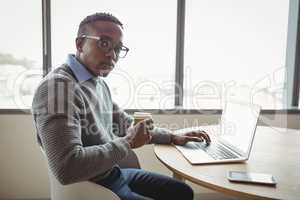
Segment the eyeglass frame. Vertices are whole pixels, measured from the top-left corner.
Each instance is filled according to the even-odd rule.
[[[120,48],[120,52],[123,50],[124,52],[125,50],[125,55],[121,57],[119,55],[120,53],[119,53],[117,54],[115,50],[116,47],[112,48],[111,48],[106,52],[104,53],[107,53],[113,50],[117,57],[120,58],[125,58],[129,50],[130,49],[122,44],[119,48]],[[84,35],[82,35],[77,38],[89,39],[93,39],[97,41],[97,47],[102,50],[103,50],[98,44],[98,43],[102,38],[103,40],[103,37],[97,36],[93,36],[82,34]],[[123,48],[124,48],[126,49],[122,49]]]

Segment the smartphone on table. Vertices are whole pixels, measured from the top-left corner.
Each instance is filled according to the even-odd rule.
[[[232,182],[250,183],[257,184],[262,184],[267,185],[276,186],[277,183],[275,179],[272,174],[260,173],[254,173],[239,171],[229,171],[228,174],[228,180]]]

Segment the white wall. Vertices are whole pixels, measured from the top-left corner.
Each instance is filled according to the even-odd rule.
[[[49,197],[49,187],[46,167],[38,146],[36,142],[36,138],[31,116],[29,115],[5,115],[1,114],[0,119],[0,199],[41,199]],[[195,122],[201,122],[206,124],[217,123],[219,115],[155,115],[154,120],[159,123],[176,125],[181,128],[185,125],[195,125]],[[170,175],[172,174],[155,158],[152,145],[147,145],[137,151],[141,164],[144,169]],[[300,115],[283,115],[264,115],[269,119],[268,123],[273,124],[271,125],[300,129]],[[193,186],[197,190],[203,190],[198,188],[200,187]]]

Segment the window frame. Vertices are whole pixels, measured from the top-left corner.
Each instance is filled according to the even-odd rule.
[[[286,85],[287,89],[286,89],[284,94],[286,102],[285,101],[286,108],[298,109],[299,104],[300,70],[300,23],[300,14],[299,16],[300,5],[299,0],[289,0],[289,11],[288,34],[287,38],[286,59],[286,68],[287,70],[285,78]]]
[[[263,109],[261,114],[300,114],[299,104],[300,76],[300,17],[299,13],[300,7],[300,0],[289,0],[288,32],[286,54],[286,72],[285,79],[287,88],[284,93],[284,95],[286,102],[284,101],[285,109]],[[183,87],[184,79],[184,44],[185,24],[186,0],[177,0],[177,16],[176,39],[176,46],[175,79],[175,102],[174,109],[145,109],[141,110],[135,109],[125,109],[127,112],[132,113],[138,111],[150,112],[154,114],[221,114],[221,109],[184,109],[183,106],[184,91]],[[46,76],[51,70],[52,57],[51,52],[51,0],[42,0],[42,8],[43,48],[43,76]],[[0,114],[30,114],[31,109],[0,109]]]

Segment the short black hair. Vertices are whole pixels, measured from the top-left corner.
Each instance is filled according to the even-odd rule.
[[[83,19],[80,23],[78,30],[77,37],[80,37],[81,35],[86,33],[87,29],[87,25],[88,25],[96,21],[107,21],[112,22],[118,25],[122,28],[123,28],[123,25],[118,18],[109,13],[101,12],[100,13],[96,13],[88,16]]]

